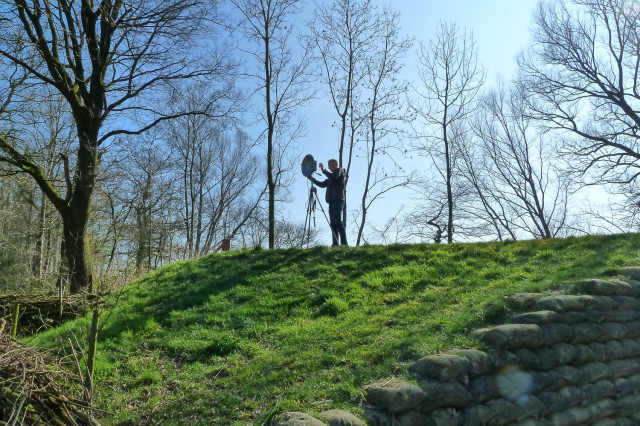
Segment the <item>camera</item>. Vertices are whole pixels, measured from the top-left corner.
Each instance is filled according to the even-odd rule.
[[[310,153],[303,158],[301,165],[301,171],[304,177],[310,177],[317,169],[317,163],[314,159],[314,158]]]

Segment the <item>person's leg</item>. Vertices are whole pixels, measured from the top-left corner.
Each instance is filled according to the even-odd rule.
[[[348,245],[347,243],[346,230],[342,221],[342,212],[344,205],[344,199],[335,201],[337,213],[336,220],[337,218],[336,225],[336,231],[334,231],[337,235],[339,234],[341,242],[341,245]]]
[[[331,201],[333,202],[329,202],[329,214],[330,226],[332,233],[332,245],[337,247],[338,243],[338,237],[339,233],[338,224],[341,223],[340,220],[341,208],[335,204],[338,203]]]
[[[342,220],[339,225],[339,227],[338,231],[340,235],[341,243],[341,245],[348,246],[346,234],[346,230],[342,222]]]

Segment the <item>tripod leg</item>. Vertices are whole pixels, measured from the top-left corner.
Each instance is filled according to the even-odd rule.
[[[307,204],[307,210],[305,220],[305,224],[303,230],[302,236],[302,240],[300,248],[304,248],[304,241],[306,235],[307,243],[307,249],[310,243],[311,223],[312,215],[315,211],[314,189],[312,184],[310,189],[309,196]],[[315,214],[313,214],[314,226],[315,228]]]
[[[334,231],[333,227],[331,226],[331,222],[327,216],[327,215],[323,207],[321,202],[319,202],[318,197],[316,192],[315,197],[316,201],[320,206],[322,212],[326,220],[330,227],[332,233],[332,237],[338,238],[339,237]]]

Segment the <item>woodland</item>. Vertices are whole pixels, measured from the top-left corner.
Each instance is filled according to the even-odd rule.
[[[369,0],[318,2],[304,21],[295,19],[310,6],[294,0],[101,1],[4,1],[0,5],[0,291],[6,293],[41,291],[97,292],[100,283],[121,281],[159,266],[220,250],[226,238],[233,248],[254,247],[283,248],[318,244],[318,232],[288,214],[291,182],[299,178],[297,142],[306,129],[301,111],[321,95],[330,100],[340,134],[334,150],[350,181],[358,177],[358,186],[348,185],[343,219],[358,237],[352,244],[510,240],[631,231],[637,226],[640,40],[635,2],[623,0],[542,1],[534,12],[531,44],[519,55],[517,77],[488,88],[472,32],[453,23],[441,22],[435,40],[421,41],[402,33],[395,10]],[[392,213],[386,224],[367,223],[371,211],[382,208],[381,197],[403,188],[415,195],[412,209]],[[605,206],[585,205],[576,195],[595,185],[605,188],[614,199]],[[402,79],[405,56],[414,48],[419,61],[416,80]],[[409,154],[421,158],[420,169],[388,168]]]
[[[231,249],[311,247],[320,244],[319,232],[290,214],[291,187],[299,177],[300,140],[305,133],[305,112],[319,97],[330,103],[339,135],[332,152],[347,172],[347,200],[342,217],[354,236],[353,245],[527,240],[636,231],[638,226],[640,151],[640,20],[635,0],[542,0],[533,13],[530,44],[518,56],[516,77],[489,86],[472,32],[452,22],[441,22],[433,40],[420,40],[403,33],[396,10],[372,0],[333,0],[311,4],[297,0],[0,0],[0,294],[35,294],[84,295],[92,313],[85,388],[91,394],[100,297],[141,274],[176,261],[194,259],[222,249],[230,240]],[[402,190],[412,194],[411,209],[392,209],[383,223],[371,221],[372,212],[386,209],[381,199]],[[602,206],[586,202],[582,196],[598,188],[611,197]],[[405,62],[409,53],[417,57],[416,78],[406,79]],[[420,159],[413,171],[401,165],[408,156]]]

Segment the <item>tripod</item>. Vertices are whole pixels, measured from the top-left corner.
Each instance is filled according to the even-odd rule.
[[[307,244],[307,248],[309,248],[310,241],[311,227],[311,222],[313,218],[313,226],[315,229],[316,223],[315,221],[316,217],[316,206],[319,205],[322,212],[331,228],[331,225],[322,205],[318,200],[317,189],[312,182],[311,185],[307,201],[306,210],[306,215],[301,246],[303,248],[306,237]],[[331,233],[334,233],[333,228]]]

